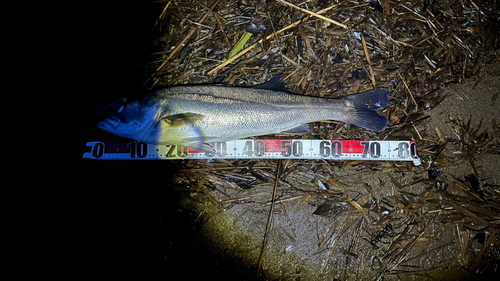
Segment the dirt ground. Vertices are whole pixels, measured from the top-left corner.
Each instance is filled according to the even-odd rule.
[[[369,219],[377,216],[376,211],[367,216],[351,206],[344,198],[327,193],[310,199],[306,202],[307,195],[282,182],[278,188],[278,198],[292,198],[292,200],[276,204],[264,260],[264,270],[266,278],[274,280],[376,280],[382,276],[387,280],[461,280],[478,276],[464,268],[478,261],[477,254],[484,247],[472,239],[478,234],[469,228],[484,228],[479,224],[461,219],[452,223],[450,214],[446,214],[448,207],[440,206],[441,195],[435,192],[435,184],[428,181],[406,186],[408,182],[420,177],[427,178],[427,171],[431,162],[424,161],[422,166],[412,168],[405,172],[391,171],[385,174],[371,172],[356,174],[361,168],[344,168],[342,163],[306,163],[297,169],[299,176],[284,178],[303,190],[314,186],[306,175],[308,170],[330,172],[339,181],[352,185],[351,191],[366,194],[369,187],[373,187],[373,198],[396,198],[407,195],[409,200],[418,194],[433,193],[430,203],[421,206],[423,213],[420,221],[414,226],[422,232],[410,235],[415,243],[411,251],[396,259],[387,252],[370,245],[370,238],[384,228],[383,220]],[[188,193],[181,202],[184,208],[197,211],[203,222],[201,230],[216,246],[232,253],[244,262],[256,267],[262,247],[274,183],[265,183],[244,191],[235,184],[227,183],[213,175],[202,174],[197,176],[204,177],[214,184],[215,188],[204,188],[201,193]],[[448,97],[440,104],[424,112],[431,117],[425,123],[416,127],[420,134],[434,134],[438,137],[435,127],[439,128],[448,143],[443,154],[447,161],[439,167],[443,177],[459,179],[474,172],[469,162],[459,159],[458,137],[450,124],[450,117],[466,119],[471,118],[471,127],[477,127],[482,117],[484,128],[491,128],[493,118],[498,118],[498,100],[494,99],[500,86],[499,65],[492,65],[485,68],[478,76],[468,79],[462,84],[449,85],[440,92]],[[476,153],[473,158],[481,181],[497,187],[500,183],[500,178],[497,172],[500,164],[500,154]],[[401,212],[390,216],[396,222],[383,240],[388,243],[405,229],[404,223],[412,219]],[[339,209],[327,215],[315,215],[319,206],[326,202]],[[465,235],[472,248],[477,247],[474,253],[465,254],[462,240]],[[496,232],[495,227],[486,231],[488,238]],[[395,177],[404,187],[394,185]],[[390,162],[385,167],[395,167]],[[200,179],[190,177],[195,183]],[[284,165],[295,165],[287,161]],[[451,188],[447,192],[458,191]]]
[[[476,128],[482,120],[482,128],[493,132],[494,125],[492,121],[500,117],[499,109],[500,105],[498,98],[500,78],[500,66],[496,64],[486,66],[476,77],[469,78],[461,84],[453,84],[444,88],[442,93],[448,97],[437,107],[426,112],[430,117],[425,125],[425,129],[429,132],[435,133],[435,127],[439,128],[445,139],[457,140],[457,136],[450,125],[450,117],[455,118],[460,118],[464,120],[471,119],[471,127]],[[500,159],[498,154],[475,154],[475,158],[477,162],[479,176],[483,179],[487,179],[490,184],[500,185],[499,176],[497,172],[500,164]],[[474,172],[470,165],[466,163],[462,163],[457,165],[448,165],[443,171],[457,176],[461,174],[469,174]],[[450,147],[451,153],[453,155],[453,147]]]

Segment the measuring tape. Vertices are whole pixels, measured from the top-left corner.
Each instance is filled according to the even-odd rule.
[[[83,158],[113,160],[161,160],[184,159],[313,159],[336,160],[361,160],[384,161],[413,161],[416,166],[421,164],[414,141],[377,141],[343,140],[263,139],[243,139],[232,141],[209,143],[216,152],[212,153],[199,152],[187,147],[175,145],[155,145],[134,141],[99,141],[87,142],[87,152],[84,153]]]

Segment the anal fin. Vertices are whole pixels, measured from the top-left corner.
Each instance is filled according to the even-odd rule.
[[[302,135],[309,132],[309,128],[307,124],[302,124],[298,126],[285,131],[282,131],[281,134],[290,135]]]

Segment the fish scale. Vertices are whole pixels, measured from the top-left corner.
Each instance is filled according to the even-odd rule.
[[[356,94],[330,99],[307,96],[290,93],[281,78],[274,78],[269,81],[251,88],[214,85],[175,86],[159,90],[151,95],[139,100],[128,101],[122,104],[114,104],[100,114],[99,128],[114,134],[149,144],[180,145],[203,151],[214,151],[206,142],[219,142],[278,133],[303,134],[307,132],[307,123],[326,120],[336,120],[359,126],[365,129],[377,132],[384,130],[388,121],[376,111],[388,105],[390,91],[384,87]]]

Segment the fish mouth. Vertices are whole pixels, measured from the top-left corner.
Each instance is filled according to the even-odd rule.
[[[104,130],[114,129],[118,127],[120,123],[120,120],[116,118],[109,117],[105,119],[97,122],[97,127]]]

